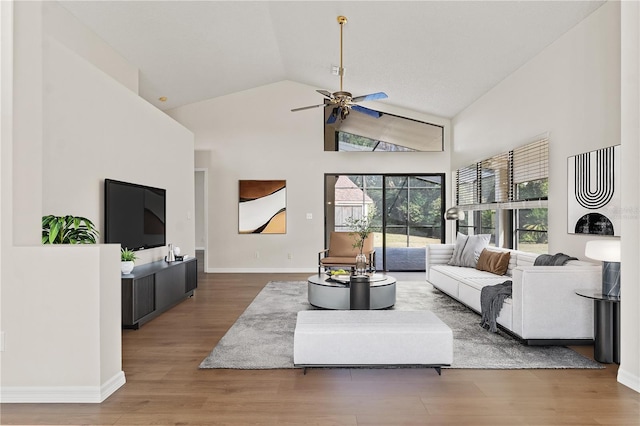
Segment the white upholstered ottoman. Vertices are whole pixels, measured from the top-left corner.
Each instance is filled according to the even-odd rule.
[[[346,366],[419,365],[434,367],[441,374],[440,367],[451,365],[453,358],[453,335],[451,329],[434,314],[428,311],[363,310],[341,311],[312,310],[298,312],[294,338],[294,365],[306,368],[314,366]]]

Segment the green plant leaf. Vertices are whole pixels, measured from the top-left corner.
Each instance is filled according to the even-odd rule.
[[[93,223],[88,219],[80,216],[76,217],[71,215],[61,216],[46,215],[42,217],[42,240],[43,244],[95,244],[99,234]]]
[[[59,221],[54,221],[56,222],[53,222],[49,232],[49,242],[50,244],[54,244],[58,235],[60,231],[61,226]]]

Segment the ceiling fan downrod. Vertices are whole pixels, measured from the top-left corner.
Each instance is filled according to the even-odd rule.
[[[348,21],[345,16],[340,15],[336,18],[340,26],[340,64],[339,68],[340,86],[340,92],[343,92],[343,77],[344,73],[343,60],[343,27]]]

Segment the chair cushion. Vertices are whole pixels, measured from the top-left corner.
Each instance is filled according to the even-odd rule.
[[[343,257],[333,256],[323,257],[320,261],[322,265],[355,265],[355,256]],[[367,263],[369,263],[369,259],[367,257]]]
[[[359,249],[354,246],[356,239],[356,234],[350,235],[350,232],[331,232],[329,242],[329,248],[328,257],[352,257],[355,263],[355,256],[359,253]],[[364,240],[363,253],[368,254],[373,251],[373,237],[371,234]]]
[[[348,232],[331,232],[330,236],[329,245],[329,250],[328,257],[355,257],[359,251],[353,247],[355,240]]]

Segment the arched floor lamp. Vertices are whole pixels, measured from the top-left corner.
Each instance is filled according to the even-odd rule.
[[[465,219],[465,215],[464,211],[463,211],[457,207],[454,206],[446,210],[446,211],[444,215],[445,220],[463,220]]]

